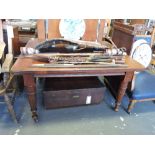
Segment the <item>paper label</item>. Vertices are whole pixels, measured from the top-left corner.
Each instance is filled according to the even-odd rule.
[[[86,104],[91,104],[91,96],[87,96],[86,100]]]

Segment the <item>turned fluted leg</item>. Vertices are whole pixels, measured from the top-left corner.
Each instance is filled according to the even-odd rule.
[[[38,120],[37,110],[36,95],[36,88],[35,79],[33,75],[29,74],[26,74],[22,77],[24,77],[24,86],[25,86],[28,97],[29,104],[31,109],[32,115],[32,117],[36,123]]]
[[[124,77],[121,82],[118,92],[117,96],[116,97],[116,102],[114,110],[117,112],[119,109],[119,107],[121,103],[122,99],[125,94],[128,84],[132,79],[133,77],[133,72],[126,72],[126,73]]]
[[[133,100],[131,101],[130,102],[128,106],[127,111],[130,115],[132,109],[133,109],[134,106],[136,102],[137,101]]]

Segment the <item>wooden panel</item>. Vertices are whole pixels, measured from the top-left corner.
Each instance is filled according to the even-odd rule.
[[[115,21],[120,23],[124,23],[124,19],[115,19]]]
[[[99,28],[97,41],[100,42],[102,41],[104,29],[105,21],[106,20],[102,19],[100,21],[100,27]]]
[[[2,24],[2,20],[0,20],[0,42],[3,42],[3,31]]]
[[[86,30],[82,39],[82,40],[91,41],[96,41],[97,37],[97,31],[98,23],[98,19],[85,19],[86,29]]]
[[[131,23],[131,25],[138,24],[145,24],[146,23],[146,19],[131,19],[130,25]]]
[[[124,32],[125,33],[132,35],[134,35],[134,27],[130,25],[123,24],[118,22],[115,22],[113,25],[114,28]]]
[[[12,43],[14,54],[14,56],[16,56],[20,54],[20,47],[19,38],[18,27],[13,27],[14,37],[13,39],[12,37]]]
[[[60,19],[49,19],[48,22],[48,39],[56,38],[60,38],[61,36],[60,32],[59,31],[59,25]]]
[[[2,60],[1,60],[3,56],[5,47],[5,44],[3,40],[3,31],[2,20],[0,20],[0,65],[2,62]],[[0,67],[0,73],[1,71],[1,65]]]
[[[123,31],[116,29],[115,28],[112,35],[112,39],[114,43],[115,43],[118,48],[125,47],[127,50],[127,54],[130,55],[130,53],[133,41],[134,35],[131,35],[123,32]]]
[[[99,29],[99,35],[97,39],[98,20],[99,19],[85,19],[86,26],[86,30],[84,35],[82,39],[83,40],[92,41],[96,41],[96,38],[99,42],[100,41],[102,40],[103,32],[104,25],[104,21],[102,18]],[[49,19],[48,22],[48,39],[57,38],[58,38],[62,37],[59,31],[59,25],[60,19]]]
[[[94,64],[94,68],[80,68],[75,66],[74,70],[73,68],[46,68],[32,67],[33,64],[40,64],[40,61],[28,58],[18,58],[18,59],[13,66],[11,70],[15,73],[17,74],[30,73],[30,72],[36,75],[44,77],[43,76],[48,74],[50,75],[51,73],[53,77],[60,76],[79,76],[84,75],[84,74],[89,76],[94,75],[98,76],[101,75],[106,74],[115,75],[119,75],[124,72],[136,70],[137,71],[141,71],[145,69],[144,66],[143,66],[136,61],[135,61],[128,56],[126,56],[126,60],[125,61],[128,66],[129,67],[123,67],[114,68],[116,67],[100,68],[96,68]]]
[[[115,22],[114,25],[113,30],[112,39],[118,48],[125,47],[127,50],[127,54],[130,55],[130,53],[134,37],[134,27],[132,26],[127,25],[117,22]]]
[[[45,22],[44,21],[46,20],[42,19],[39,19],[37,22],[37,27],[38,39],[43,40],[45,40]]]

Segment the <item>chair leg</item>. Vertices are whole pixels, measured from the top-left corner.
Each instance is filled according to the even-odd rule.
[[[13,108],[13,106],[9,97],[5,92],[4,96],[5,102],[7,106],[9,112],[12,117],[13,121],[16,123],[18,123],[15,112]]]
[[[137,101],[133,100],[131,101],[130,102],[128,106],[127,111],[130,115],[132,109],[133,109],[134,106],[136,102]]]
[[[12,93],[12,97],[11,102],[12,106],[14,104],[17,91],[15,88]]]

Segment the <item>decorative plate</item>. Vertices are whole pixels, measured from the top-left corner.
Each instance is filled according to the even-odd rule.
[[[151,61],[152,57],[152,52],[151,47],[147,44],[146,40],[140,39],[139,41],[138,39],[135,43],[134,41],[131,52],[131,56],[132,58],[140,63],[146,67],[148,67]]]
[[[85,29],[85,23],[83,19],[61,19],[59,26],[59,30],[61,35],[62,36],[66,39],[78,40],[84,35]]]

